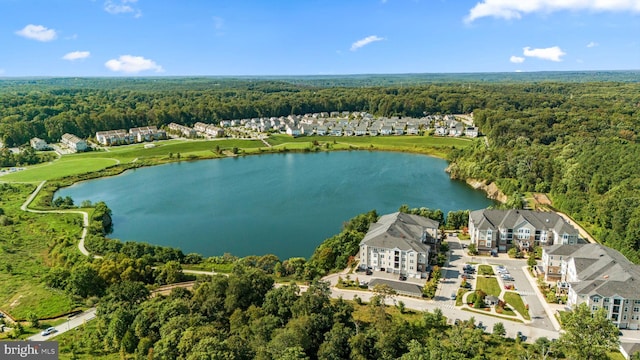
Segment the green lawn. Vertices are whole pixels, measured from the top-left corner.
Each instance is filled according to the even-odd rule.
[[[496,278],[492,277],[488,277],[478,276],[476,279],[476,289],[484,291],[488,295],[496,296],[496,297],[500,295],[501,291],[499,284]]]
[[[312,147],[314,141],[318,143],[321,148],[327,143],[332,149],[375,149],[395,151],[412,151],[420,153],[427,153],[443,157],[445,149],[450,149],[453,147],[466,147],[472,144],[472,140],[464,138],[438,137],[428,136],[388,136],[366,137],[345,137],[315,136],[294,138],[284,135],[271,135],[267,141],[273,146],[282,145],[286,145],[289,149],[289,144],[300,143],[304,143],[304,147]]]
[[[521,297],[518,293],[509,291],[504,293],[504,299],[507,304],[515,309],[519,313],[527,320],[530,320],[530,316],[528,311]]]
[[[70,155],[61,158],[53,162],[29,167],[24,170],[8,174],[0,177],[0,181],[15,182],[39,182],[45,180],[50,180],[66,176],[97,171],[119,163],[119,160],[111,158],[89,158]]]
[[[482,264],[484,265],[479,265],[478,272],[479,275],[486,275],[484,276],[491,275],[495,275],[493,270],[492,266]]]

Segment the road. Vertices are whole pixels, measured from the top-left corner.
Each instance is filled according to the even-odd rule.
[[[91,308],[86,311],[75,316],[68,318],[67,322],[54,327],[57,331],[47,336],[43,336],[39,333],[28,338],[28,340],[33,341],[42,341],[49,340],[57,336],[73,329],[82,325],[96,317],[96,308]]]

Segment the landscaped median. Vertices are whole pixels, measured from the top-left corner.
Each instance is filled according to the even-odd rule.
[[[500,288],[500,284],[495,276],[477,276],[476,281],[476,289],[473,291],[459,291],[455,306],[461,306],[465,310],[512,320],[522,322],[530,320],[530,316],[527,308],[519,294],[515,292],[505,291]],[[486,274],[493,273],[490,266],[479,266],[479,274]]]

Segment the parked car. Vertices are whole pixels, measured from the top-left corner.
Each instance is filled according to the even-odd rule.
[[[399,280],[404,281],[408,280],[407,279],[407,276],[406,275],[400,274],[399,276]]]
[[[365,274],[368,275],[372,275],[373,273],[371,269],[366,269]]]
[[[453,292],[450,297],[452,301],[453,300],[456,300],[457,296],[458,295],[454,292]]]
[[[42,337],[43,336],[47,336],[53,333],[57,332],[57,331],[54,327],[50,327],[41,332]]]

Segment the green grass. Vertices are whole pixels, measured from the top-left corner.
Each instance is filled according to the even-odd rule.
[[[52,162],[28,167],[24,170],[2,176],[0,181],[9,182],[39,182],[45,180],[50,180],[68,176],[98,171],[120,163],[129,163],[133,161],[149,162],[158,164],[170,161],[176,161],[179,152],[181,160],[204,159],[223,157],[215,152],[217,146],[222,151],[236,147],[240,149],[257,149],[266,145],[260,141],[254,140],[246,140],[231,139],[227,140],[213,140],[209,141],[199,140],[170,140],[154,142],[155,148],[145,149],[143,144],[129,145],[109,148],[109,151],[98,151],[65,155]],[[168,155],[172,153],[172,160]]]
[[[53,339],[59,343],[60,360],[73,359],[75,354],[75,359],[81,359],[114,360],[121,359],[120,353],[104,353],[101,349],[104,347],[99,343],[93,343],[94,336],[89,336],[89,334],[97,332],[97,321],[93,320],[75,329],[59,335]],[[134,355],[129,355],[127,359],[133,359]]]
[[[513,307],[515,311],[521,314],[526,320],[530,320],[530,316],[528,311],[521,297],[518,293],[514,292],[507,291],[504,295],[504,300],[509,306]]]
[[[103,169],[116,164],[120,161],[116,159],[100,158],[92,158],[89,162],[86,158],[67,156],[50,163],[35,165],[24,170],[8,174],[0,177],[0,181],[15,182],[39,182],[45,180],[49,180],[71,175],[96,171]]]
[[[50,264],[58,257],[63,258],[78,252],[76,245],[81,233],[81,216],[72,214],[36,214],[23,212],[18,207],[36,186],[24,184],[3,184],[0,191],[3,211],[13,224],[0,226],[0,282],[2,290],[0,294],[0,308],[18,319],[24,319],[32,312],[42,318],[64,314],[77,306],[69,295],[59,290],[48,288],[42,281],[43,276],[48,273]],[[55,243],[59,246],[56,254],[50,254],[49,250]]]
[[[274,147],[280,146],[284,146],[288,149],[310,149],[314,147],[313,142],[317,142],[319,150],[325,150],[327,145],[333,150],[345,150],[349,149],[372,150],[399,151],[413,152],[434,155],[434,156],[445,157],[447,152],[454,147],[460,148],[470,146],[473,140],[462,138],[439,137],[425,136],[388,136],[366,137],[345,137],[315,136],[294,138],[284,135],[271,135],[267,141]]]
[[[487,295],[500,296],[501,290],[499,284],[496,278],[492,277],[486,277],[478,276],[476,279],[476,289],[484,291]]]
[[[472,291],[470,290],[464,289],[460,288],[459,290],[458,288],[455,305],[458,306],[462,306],[463,304],[463,297],[465,293],[470,292]]]
[[[478,272],[479,275],[495,275],[492,266],[482,264],[484,265],[479,265]]]

